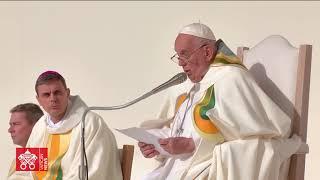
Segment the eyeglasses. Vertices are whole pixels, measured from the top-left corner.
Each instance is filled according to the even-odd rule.
[[[187,57],[185,57],[181,56],[181,57],[176,53],[170,58],[172,61],[178,64],[179,64],[179,61],[183,61],[187,63],[188,63],[193,54],[195,54],[198,50],[207,45],[208,44],[204,44],[202,45],[198,48],[191,52],[189,56]]]

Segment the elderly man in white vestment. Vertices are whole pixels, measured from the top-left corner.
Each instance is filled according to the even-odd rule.
[[[34,127],[27,144],[27,147],[48,147],[48,171],[37,171],[33,172],[17,171],[10,175],[8,179],[55,179],[78,180],[79,167],[81,156],[80,140],[81,122],[82,116],[87,106],[79,96],[71,96],[69,88],[67,88],[65,80],[58,72],[52,71],[46,71],[39,76],[36,82],[35,89],[37,94],[36,98],[45,111],[45,115],[41,117]],[[117,149],[117,144],[114,136],[102,118],[95,113],[89,112],[86,117],[85,122],[86,129],[85,132],[85,144],[88,166],[88,178],[91,180],[103,180],[107,179],[118,180],[122,179],[122,175],[121,170],[119,156]]]
[[[260,88],[249,73],[246,68],[221,39],[217,40],[209,27],[200,23],[193,23],[182,28],[175,41],[175,48],[176,54],[170,58],[179,65],[188,76],[188,80],[182,84],[172,87],[160,112],[157,120],[144,121],[141,125],[150,132],[160,136],[159,143],[169,155],[160,154],[153,145],[140,142],[138,144],[143,155],[147,158],[155,158],[161,163],[156,169],[145,175],[144,179],[174,180],[181,179],[243,180],[282,180],[287,179],[288,159],[298,148],[301,140],[296,136],[289,138],[291,131],[291,120]]]

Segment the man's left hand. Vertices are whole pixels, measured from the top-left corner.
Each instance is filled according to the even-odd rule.
[[[160,138],[159,143],[164,150],[171,154],[177,155],[178,154],[191,153],[194,151],[195,147],[195,146],[194,142],[192,138],[180,137],[171,137],[169,138],[161,139]]]

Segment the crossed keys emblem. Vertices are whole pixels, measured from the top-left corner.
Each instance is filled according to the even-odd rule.
[[[35,162],[37,158],[37,156],[36,155],[31,153],[27,150],[26,151],[24,154],[20,154],[18,158],[19,159],[21,164],[20,167],[23,170],[25,170],[27,166],[27,164],[30,170],[34,170],[35,168]]]

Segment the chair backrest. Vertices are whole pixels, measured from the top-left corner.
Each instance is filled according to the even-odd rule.
[[[252,74],[257,82],[267,95],[288,115],[292,118],[292,133],[298,134],[305,143],[306,141],[307,129],[309,94],[310,80],[312,45],[302,45],[298,48],[293,47],[285,38],[279,35],[271,35],[250,49],[245,47],[239,47],[237,51],[238,56],[243,60],[243,62]],[[296,154],[291,157],[291,161],[289,171],[289,180],[304,180],[305,154]]]
[[[130,180],[131,176],[132,165],[134,153],[134,146],[132,145],[123,145],[123,148],[119,150],[121,162],[122,176],[123,174],[123,180]]]

